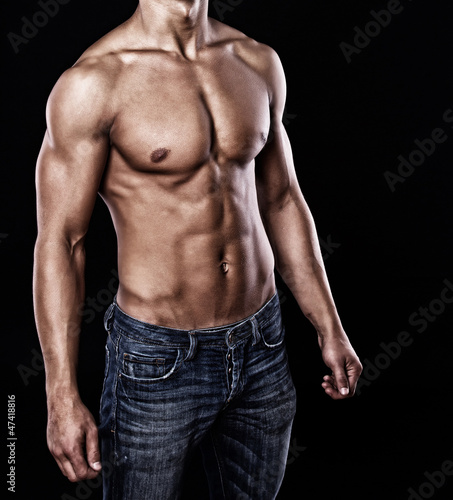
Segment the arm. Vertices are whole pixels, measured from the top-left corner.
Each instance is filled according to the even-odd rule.
[[[76,378],[80,323],[80,306],[84,300],[84,241],[108,153],[107,112],[102,79],[80,67],[67,70],[58,81],[49,98],[46,116],[48,125],[37,163],[36,175],[38,235],[35,247],[33,289],[35,318],[45,364],[48,413],[47,439],[49,448],[63,473],[72,481],[95,477],[100,469],[97,430],[94,419],[79,397]]]
[[[291,291],[304,314],[315,327],[324,362],[332,371],[332,375],[325,375],[322,385],[326,393],[334,399],[341,399],[353,395],[362,368],[359,360],[353,349],[343,328],[333,300],[325,270],[313,219],[299,186],[293,163],[290,144],[282,122],[282,118],[286,94],[285,80],[281,65],[276,54],[272,53],[270,66],[268,73],[271,114],[273,137],[265,146],[256,160],[256,180],[259,206],[263,221],[275,256],[276,268]]]

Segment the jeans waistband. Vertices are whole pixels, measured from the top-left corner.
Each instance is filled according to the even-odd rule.
[[[144,322],[130,316],[119,307],[115,297],[112,304],[108,308],[104,317],[104,327],[109,332],[113,325],[124,334],[149,343],[179,345],[183,347],[192,344],[194,337],[199,342],[214,345],[227,345],[231,347],[238,342],[251,335],[254,335],[254,343],[258,342],[260,335],[260,331],[280,314],[280,304],[277,291],[257,312],[241,320],[229,324],[216,327],[188,330],[165,327]]]

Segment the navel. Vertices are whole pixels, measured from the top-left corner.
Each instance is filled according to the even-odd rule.
[[[228,271],[229,267],[227,263],[226,262],[222,262],[220,267],[221,267],[222,272],[226,274]]]
[[[167,157],[170,152],[170,150],[165,148],[159,148],[155,150],[154,150],[151,155],[151,159],[153,163],[158,163],[162,161]]]

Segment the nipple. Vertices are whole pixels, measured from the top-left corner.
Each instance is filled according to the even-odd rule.
[[[165,148],[159,148],[155,150],[154,150],[151,155],[151,159],[153,163],[158,163],[162,161],[167,157],[170,152],[170,150]]]
[[[227,273],[229,268],[227,263],[226,262],[222,262],[221,267],[221,269],[223,273]]]

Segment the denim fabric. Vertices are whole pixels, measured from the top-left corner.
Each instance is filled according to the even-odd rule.
[[[283,479],[296,403],[295,388],[290,374],[284,340],[284,333],[278,296],[274,295],[257,313],[241,321],[220,327],[187,331],[148,324],[130,317],[119,308],[115,301],[107,310],[104,321],[107,332],[105,378],[100,411],[100,432],[102,461],[104,465],[104,500],[174,500],[179,498],[184,470],[194,448],[200,446],[211,499],[258,500],[275,499]]]

